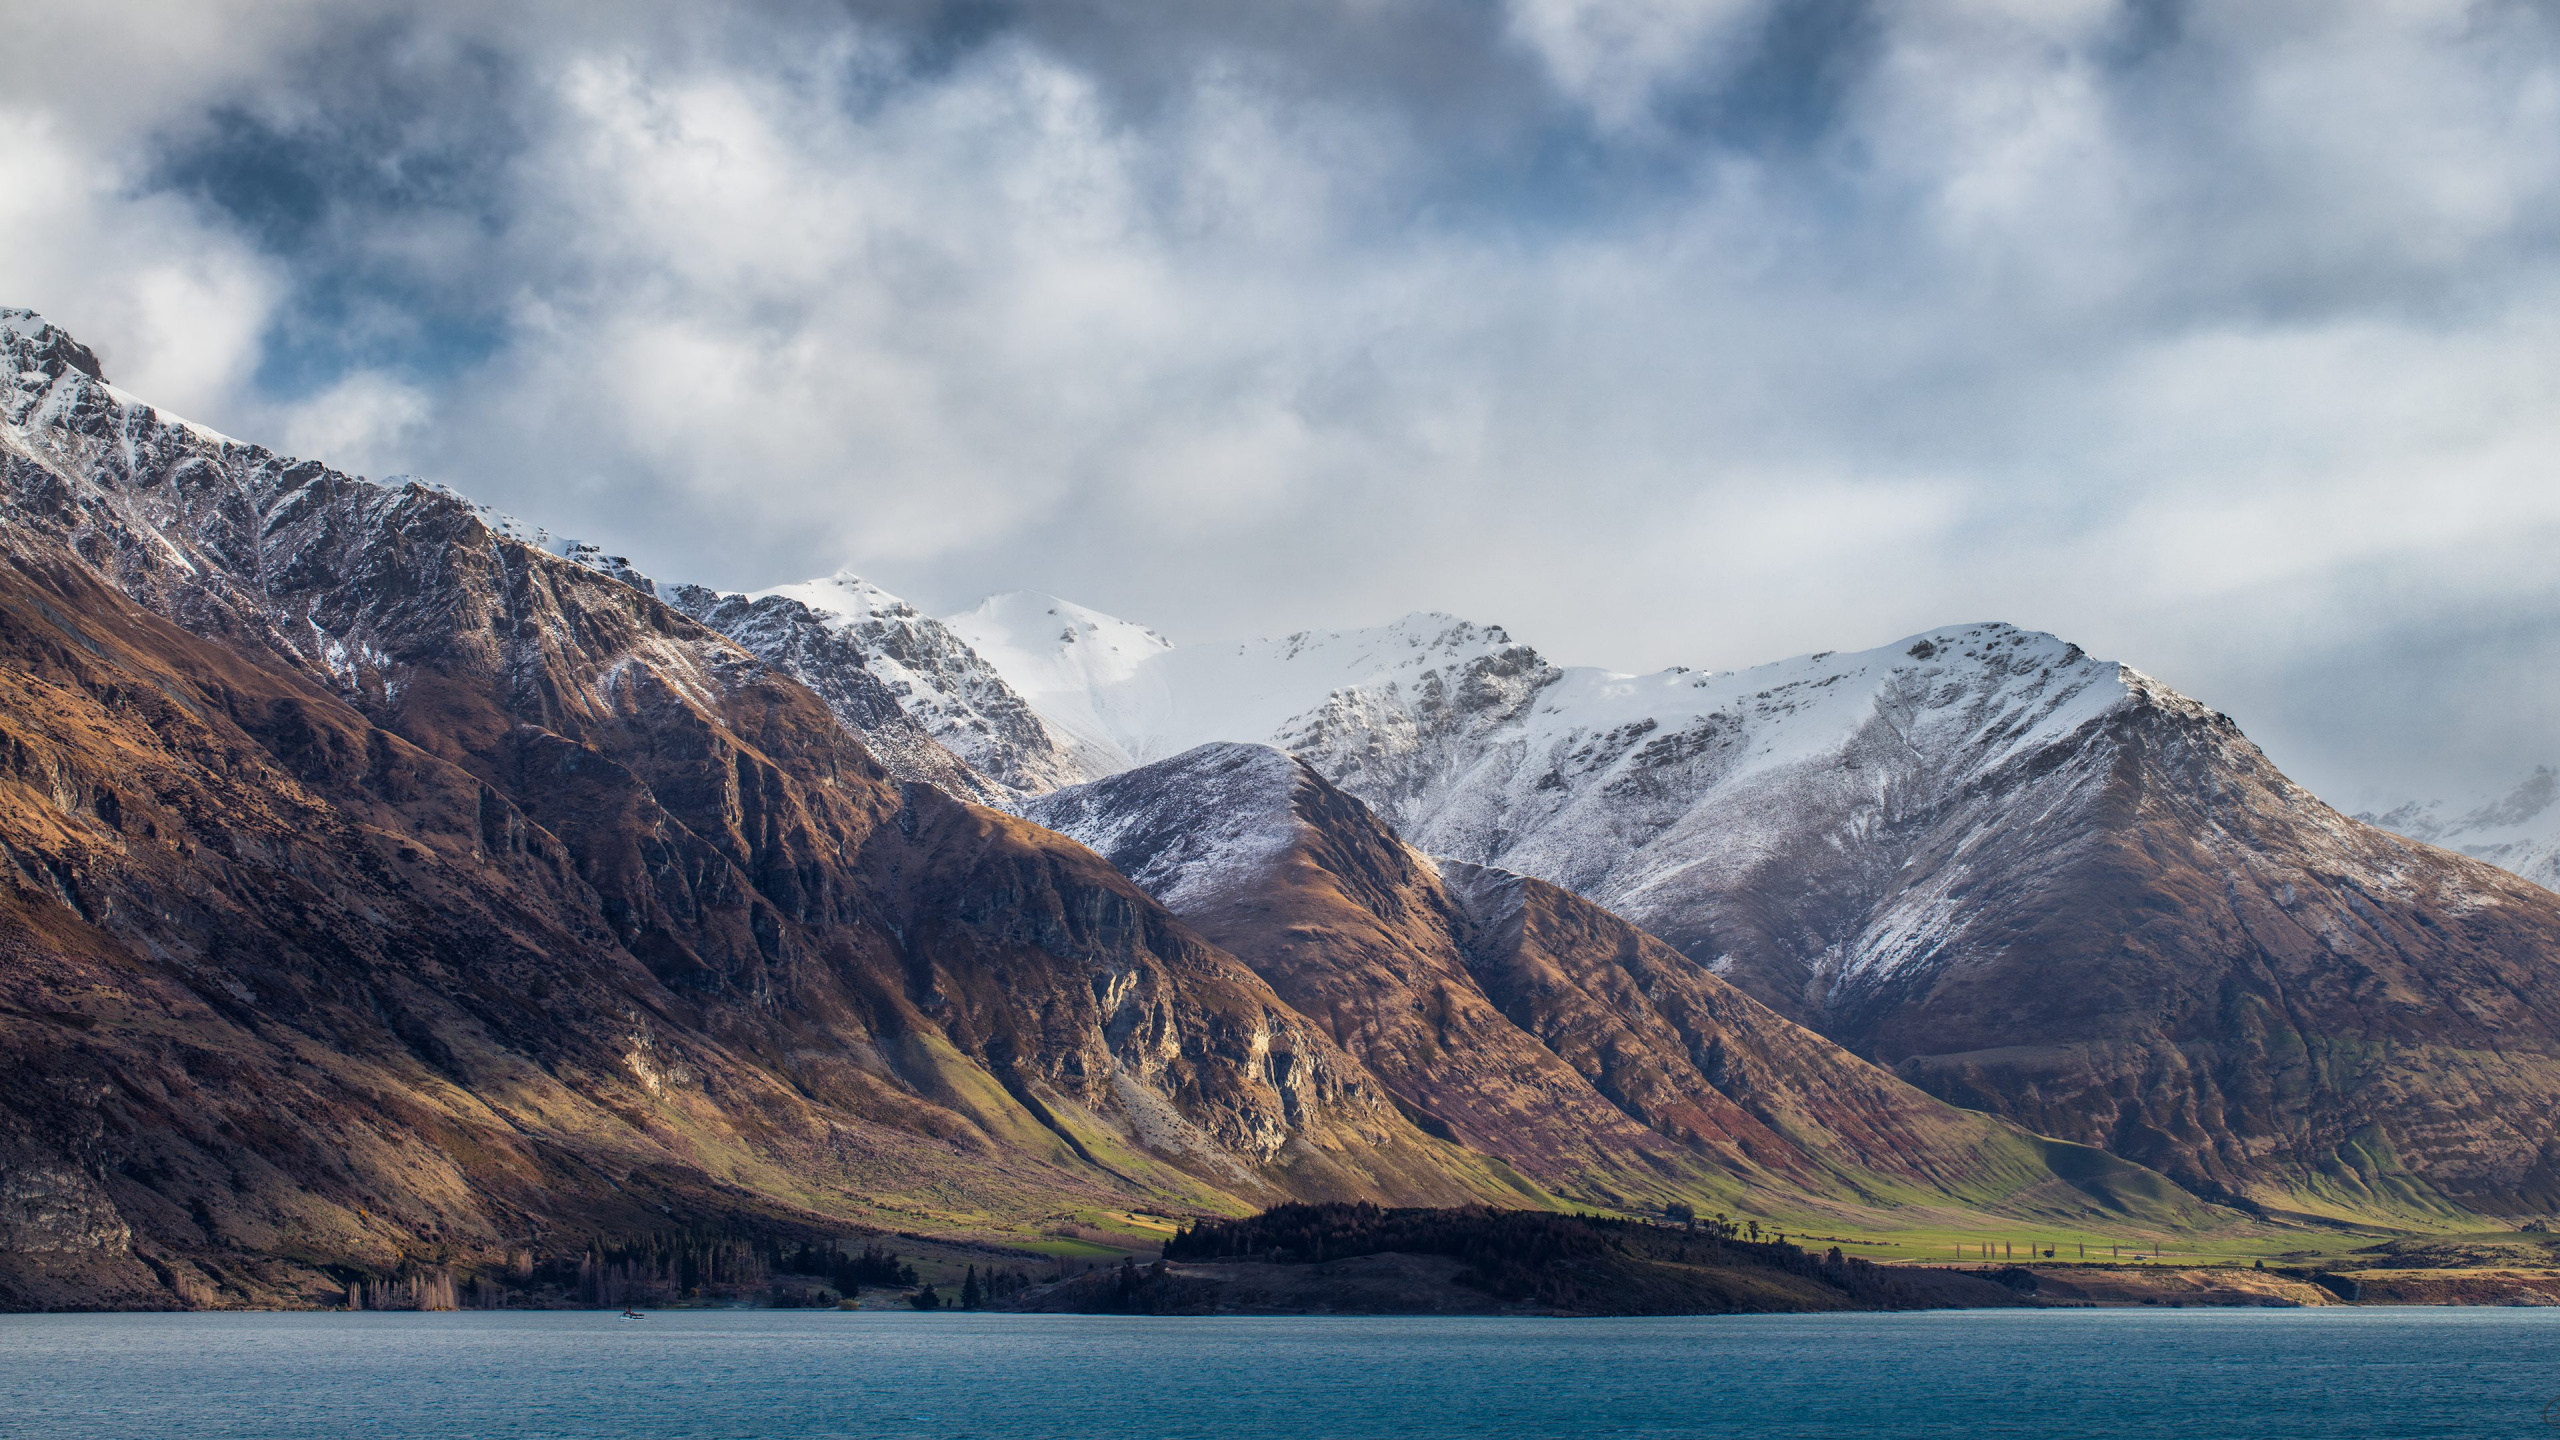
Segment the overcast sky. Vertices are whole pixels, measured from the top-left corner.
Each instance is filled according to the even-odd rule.
[[[0,303],[38,308],[99,348],[117,382],[192,419],[370,475],[415,472],[679,578],[744,589],[851,567],[939,612],[1000,589],[1045,588],[1193,640],[1378,621],[1425,607],[1504,624],[1564,664],[1732,666],[1991,617],[2057,632],[2229,710],[2290,772],[2343,803],[2500,785],[2560,747],[2560,22],[2549,5],[2388,0],[1807,0],[1240,0],[557,5],[229,0],[107,6],[0,1]]]

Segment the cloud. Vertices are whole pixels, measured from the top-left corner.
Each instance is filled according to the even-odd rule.
[[[2437,784],[2539,762],[2550,698],[2499,658],[2559,651],[2560,615],[2521,538],[2556,530],[2548,396],[2560,363],[2560,38],[2543,9],[2506,3],[1916,0],[1517,0],[1314,0],[1289,12],[1107,0],[1016,10],[899,0],[698,9],[306,5],[55,12],[0,64],[0,285],[99,341],[120,380],[224,428],[433,477],[674,575],[745,587],[856,564],[929,605],[1035,584],[1198,638],[1452,608],[1504,623],[1567,660],[1732,665],[1994,615],[2063,631],[2220,703],[2314,784]]]
[[[84,147],[61,120],[42,111],[0,106],[0,283],[16,305],[40,301],[48,314],[93,341],[111,380],[179,410],[220,410],[239,393],[257,364],[263,320],[286,283],[278,269],[241,240],[165,195],[135,194],[128,175]]]
[[[283,409],[277,447],[287,454],[330,457],[340,467],[362,473],[389,474],[416,434],[433,417],[432,400],[420,387],[377,372],[359,371],[344,375],[327,389]]]
[[[1715,77],[1729,65],[1739,44],[1766,16],[1767,0],[1516,0],[1508,8],[1510,34],[1540,58],[1557,88],[1588,109],[1605,128],[1619,129],[1644,120],[1661,91],[1679,82]]]

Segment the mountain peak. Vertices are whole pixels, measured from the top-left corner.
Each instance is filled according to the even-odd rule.
[[[75,371],[105,384],[101,365],[94,351],[32,309],[0,307],[0,332],[20,371],[33,370],[56,380],[66,371]]]
[[[1047,645],[1065,649],[1098,640],[1105,647],[1134,657],[1174,649],[1173,644],[1152,629],[1042,591],[1020,590],[991,595],[970,610],[945,621],[974,641],[979,633],[1034,654]]]
[[[916,607],[856,573],[849,565],[826,577],[750,592],[746,598],[751,602],[774,596],[795,601],[823,617],[830,627],[838,629],[876,618],[903,620],[921,616]]]

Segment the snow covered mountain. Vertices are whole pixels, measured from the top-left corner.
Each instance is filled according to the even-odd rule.
[[[1803,864],[1802,844],[1854,850],[1886,868],[1862,878],[1854,930],[1837,914],[1820,923],[1821,948],[1753,987],[1802,1018],[1854,1005],[1858,993],[1928,958],[1947,931],[1967,869],[1962,845],[1919,886],[1895,827],[1919,807],[1938,805],[2061,745],[2114,706],[2151,702],[2205,712],[2127,667],[2091,660],[2073,645],[1999,624],[1955,627],[1851,655],[1828,652],[1730,673],[1667,670],[1646,676],[1555,666],[1499,628],[1421,613],[1382,627],[1177,650],[1159,642],[1106,666],[1079,664],[1080,636],[1126,634],[1136,628],[1045,597],[1006,597],[1013,624],[988,622],[999,601],[954,624],[1042,711],[1140,763],[1216,740],[1261,740],[1294,752],[1374,808],[1427,853],[1529,874],[1587,895],[1713,965],[1748,963],[1718,940],[1733,928],[1729,897],[1759,875]]]
[[[480,776],[477,865],[524,822],[552,828],[541,853],[579,855],[578,890],[544,905],[603,905],[602,919],[545,921],[627,952],[665,985],[763,994],[842,897],[866,893],[830,832],[866,838],[875,858],[925,840],[881,821],[929,803],[920,789],[819,781],[840,724],[877,746],[893,775],[1012,803],[1221,740],[1264,741],[1295,753],[1425,853],[1532,876],[1606,905],[1740,990],[1942,1097],[2163,1170],[2202,1195],[2329,1212],[2547,1213],[2560,1199],[2560,898],[2482,863],[2346,819],[2284,779],[2226,718],[2130,669],[2008,625],[1951,626],[1864,653],[1815,655],[1739,672],[1636,675],[1555,666],[1499,629],[1428,614],[1373,628],[1190,647],[1048,596],[1009,594],[941,623],[851,577],[739,597],[658,584],[594,548],[533,533],[430,485],[377,486],[171,420],[99,379],[95,360],[59,331],[11,315],[0,334],[13,362],[1,456],[24,564],[67,563],[194,635],[302,674],[385,734]],[[325,779],[328,763],[292,720],[273,752]],[[931,903],[969,904],[979,882],[953,873]],[[1000,849],[1049,843],[977,818]],[[2530,824],[2531,796],[2478,823]]]
[[[694,584],[665,587],[665,596],[675,608],[732,638],[809,686],[901,779],[931,782],[971,800],[1001,806],[1088,778],[1106,768],[1033,710],[1002,676],[945,625],[848,570],[822,579],[745,594],[723,594]]]
[[[740,595],[622,575],[809,684],[904,778],[931,781],[977,800],[1017,809],[1034,797],[1159,760],[1216,739],[1293,740],[1296,721],[1340,690],[1428,691],[1445,673],[1485,656],[1519,650],[1502,631],[1426,613],[1370,630],[1301,633],[1273,640],[1179,648],[1151,629],[1048,595],[1024,590],[991,597],[970,611],[938,620],[850,571]],[[569,557],[606,573],[617,573],[585,546]]]
[[[2488,861],[2545,887],[2560,890],[2560,773],[2541,765],[2504,795],[2472,797],[2468,802],[2450,806],[2442,800],[2411,801],[2378,813],[2360,812],[2356,818],[2370,824]]]
[[[948,622],[1053,724],[1084,739],[1098,775],[1164,759],[1212,741],[1270,742],[1293,733],[1291,723],[1341,690],[1420,691],[1458,667],[1516,648],[1498,627],[1480,627],[1444,615],[1416,614],[1389,625],[1350,631],[1308,631],[1273,639],[1176,647],[1152,630],[1044,594],[1018,592],[993,598]]]
[[[2349,820],[2282,776],[2226,717],[2136,671],[2049,636],[1995,623],[1941,628],[1866,652],[1818,654],[1726,674],[1560,668],[1496,628],[1420,614],[1388,626],[1231,645],[1152,649],[1101,668],[1064,663],[1068,632],[1013,623],[984,648],[1032,702],[1140,762],[1222,739],[1265,741],[1295,753],[1430,855],[1534,876],[1600,902],[1761,1001],[1946,1097],[2156,1167],[2209,1197],[2332,1213],[2540,1209],[2559,1201],[2560,914],[2546,893],[2484,864]],[[1080,637],[1110,632],[1107,617],[1044,604],[1032,614]]]
[[[950,617],[947,624],[1047,721],[1077,771],[1070,784],[1126,769],[1150,756],[1145,738],[1167,692],[1159,681],[1136,679],[1154,662],[1171,654],[1173,646],[1149,629],[1037,592],[1017,591],[988,598],[972,611]]]

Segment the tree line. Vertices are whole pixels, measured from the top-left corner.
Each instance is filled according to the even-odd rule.
[[[593,1237],[582,1250],[537,1261],[529,1250],[512,1250],[501,1264],[476,1270],[446,1266],[408,1265],[389,1275],[341,1270],[346,1309],[442,1310],[557,1306],[613,1308],[708,1300],[784,1306],[833,1305],[865,1288],[911,1289],[920,1281],[914,1266],[873,1240],[854,1250],[846,1239],[823,1241],[698,1231]],[[787,1282],[807,1277],[824,1281],[819,1287]]]
[[[1163,1250],[1167,1261],[1238,1259],[1310,1264],[1388,1252],[1453,1258],[1464,1263],[1455,1282],[1506,1300],[1603,1313],[1627,1306],[1640,1291],[1647,1307],[1677,1305],[1686,1291],[1703,1308],[1713,1308],[1718,1272],[1773,1271],[1813,1281],[1856,1308],[1905,1308],[1936,1303],[1924,1287],[1927,1277],[1907,1276],[1832,1248],[1819,1256],[1780,1237],[1761,1238],[1758,1223],[1688,1214],[1673,1225],[1609,1216],[1489,1208],[1387,1208],[1363,1203],[1285,1204],[1244,1219],[1203,1222],[1179,1231]],[[1131,1273],[1132,1299],[1148,1288],[1145,1272]]]

